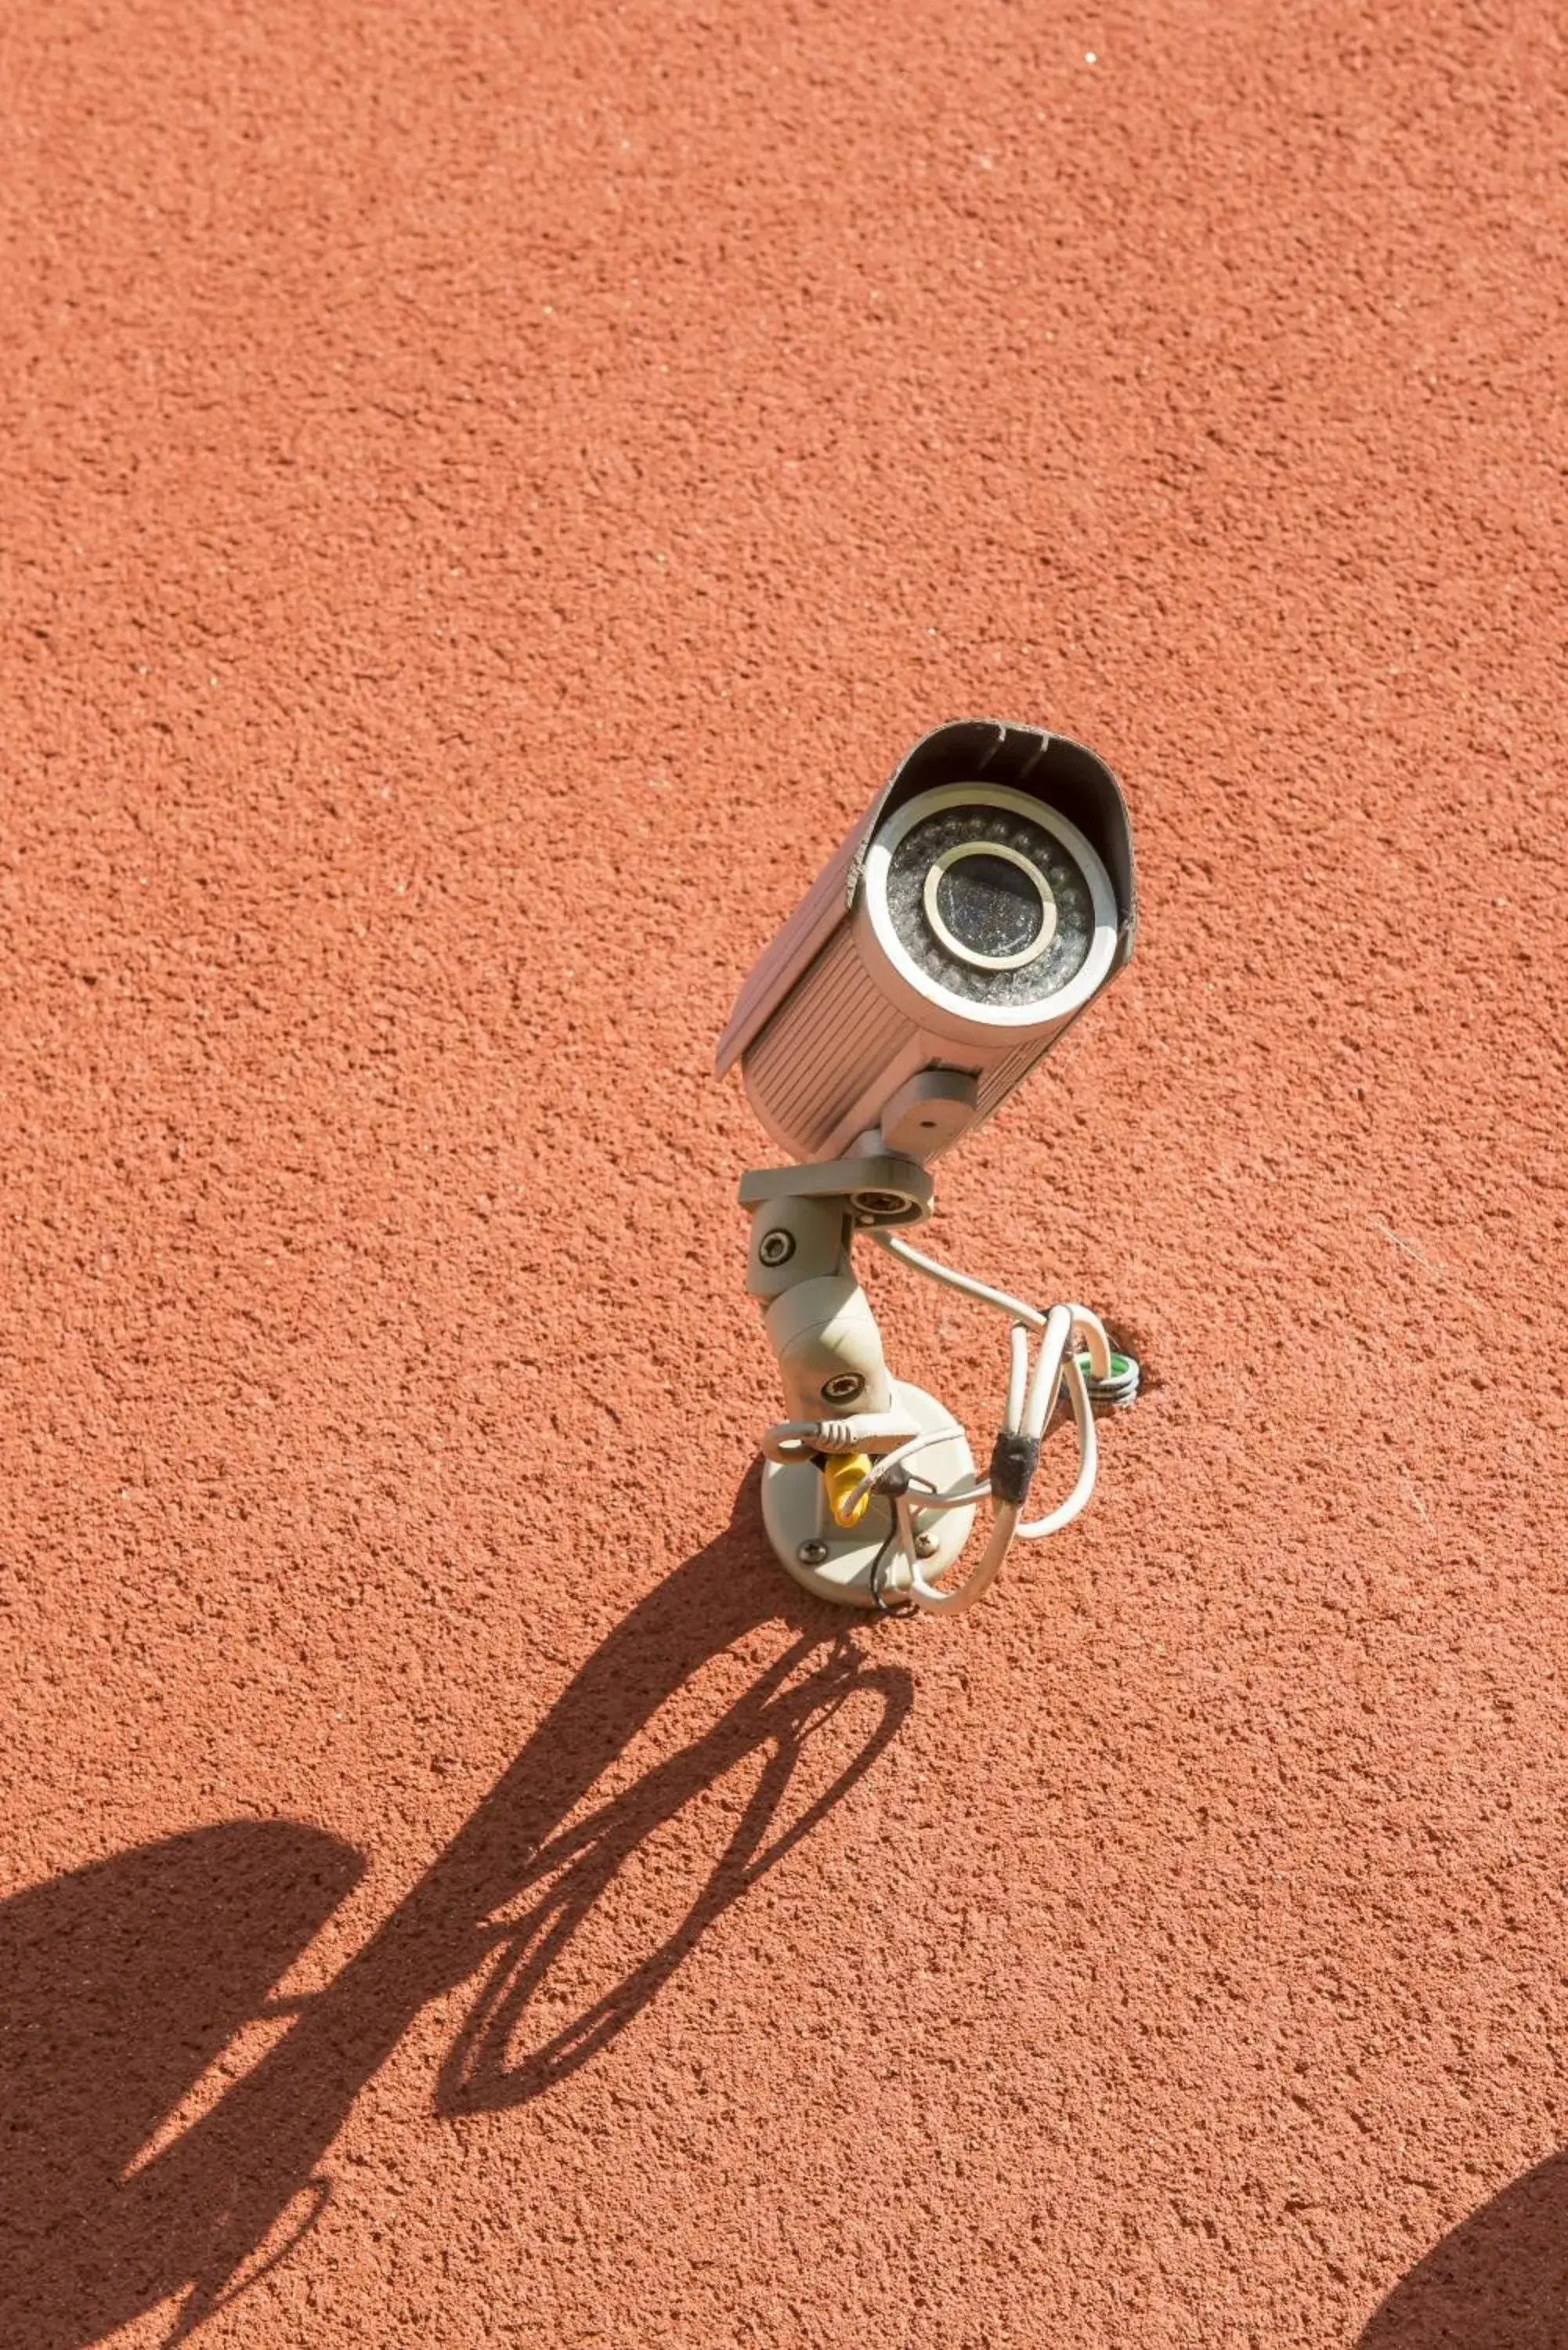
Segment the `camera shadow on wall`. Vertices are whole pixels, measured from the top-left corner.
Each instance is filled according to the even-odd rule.
[[[913,1683],[902,1666],[871,1661],[837,1613],[801,1596],[762,1567],[751,1478],[728,1532],[659,1583],[596,1650],[446,1849],[323,1991],[294,2002],[267,1996],[364,1874],[361,1855],[323,1831],[296,1822],[223,1822],[95,1864],[0,1902],[0,2336],[8,2350],[83,2350],[133,2317],[179,2299],[167,2342],[178,2343],[293,2251],[331,2199],[325,2160],[355,2101],[428,2003],[472,1981],[479,1988],[435,2088],[438,2114],[520,2106],[600,2053],[656,1996],[724,1910],[806,1836],[871,1766],[909,1710]],[[620,1876],[652,1840],[681,1822],[698,1877],[629,1967],[615,1936],[607,1986],[539,2022],[547,1988]],[[658,1718],[667,1700],[750,1630],[782,1622],[787,1645],[695,1738],[659,1738]],[[224,2083],[237,2044],[269,2022],[277,2034],[260,2059]],[[694,1834],[691,1809],[732,1773],[742,1799],[710,1806]],[[615,1767],[647,1731],[653,1759],[624,1782]]]

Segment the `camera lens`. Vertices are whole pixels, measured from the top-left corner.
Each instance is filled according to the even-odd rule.
[[[1088,880],[1064,843],[1015,806],[987,801],[981,786],[973,801],[951,801],[918,818],[893,843],[886,879],[887,907],[894,932],[919,969],[951,993],[976,1003],[1017,1008],[1050,998],[1069,984],[1087,961],[1095,935],[1096,913]]]
[[[985,970],[1015,970],[1046,951],[1056,926],[1055,902],[1046,878],[1024,853],[1009,843],[961,841],[939,854],[927,871],[922,907],[929,927],[940,943],[964,962]]]
[[[941,871],[934,896],[945,926],[958,944],[991,960],[1027,951],[1035,943],[1044,926],[1044,908],[1038,886],[1028,875],[992,853],[975,851]]]

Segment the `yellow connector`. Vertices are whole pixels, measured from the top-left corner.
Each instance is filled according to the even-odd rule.
[[[871,1496],[868,1489],[852,1503],[850,1498],[857,1484],[870,1474],[873,1465],[870,1456],[863,1451],[831,1458],[823,1471],[830,1511],[836,1524],[847,1530],[857,1524],[867,1513]]]

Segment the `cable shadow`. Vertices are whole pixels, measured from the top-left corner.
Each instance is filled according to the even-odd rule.
[[[1450,2231],[1411,2270],[1376,2312],[1360,2336],[1357,2350],[1568,2350],[1568,2153],[1557,2153],[1515,2181]]]
[[[0,2336],[9,2350],[83,2350],[139,2314],[182,2296],[168,2344],[180,2343],[292,2251],[318,2219],[332,2192],[319,2168],[355,2102],[426,2004],[480,1976],[475,2002],[438,2075],[434,2107],[446,2115],[519,2106],[593,2058],[646,2007],[723,1911],[817,1825],[876,1760],[910,1709],[913,1684],[905,1668],[871,1661],[841,1613],[805,1597],[762,1565],[749,1505],[721,1537],[667,1577],[607,1637],[425,1875],[318,1994],[271,2006],[265,1995],[362,1874],[361,1856],[332,1837],[298,1824],[224,1823],[75,1873],[0,1904]],[[647,1841],[739,1769],[750,1775],[700,1888],[650,1950],[569,2021],[514,2050],[588,1917]],[[712,1658],[765,1623],[782,1620],[794,1638],[718,1721],[579,1819],[573,1815],[634,1740]],[[204,2112],[149,2158],[141,2152],[247,2023],[282,2016],[282,2036]],[[801,1759],[852,1698],[869,1700],[869,1727],[857,1720],[830,1784],[802,1801]]]
[[[525,2102],[573,2071],[607,2044],[652,1998],[725,1908],[807,1835],[868,1768],[895,1732],[909,1704],[907,1677],[899,1670],[867,1670],[857,1649],[842,1635],[804,1680],[791,1679],[822,1642],[808,1631],[767,1671],[711,1731],[644,1775],[632,1790],[545,1845],[528,1871],[524,1885],[547,1887],[520,1923],[504,1931],[486,1983],[438,2079],[436,2109],[449,2113],[496,2110]],[[552,1970],[563,1960],[578,1929],[633,1852],[744,1757],[762,1750],[766,1758],[762,1773],[701,1891],[679,1922],[632,1971],[520,2062],[508,2065],[507,2052],[521,2022]],[[882,1718],[835,1779],[784,1830],[766,1840],[810,1738],[826,1728],[851,1696],[868,1690],[881,1699]]]

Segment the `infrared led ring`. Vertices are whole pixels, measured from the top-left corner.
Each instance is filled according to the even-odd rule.
[[[908,802],[876,833],[867,855],[865,906],[877,943],[898,972],[933,1004],[1003,1026],[1025,1026],[1061,1017],[1089,999],[1103,985],[1116,954],[1117,918],[1115,896],[1105,867],[1087,839],[1068,819],[1020,792],[976,783],[925,792]]]

